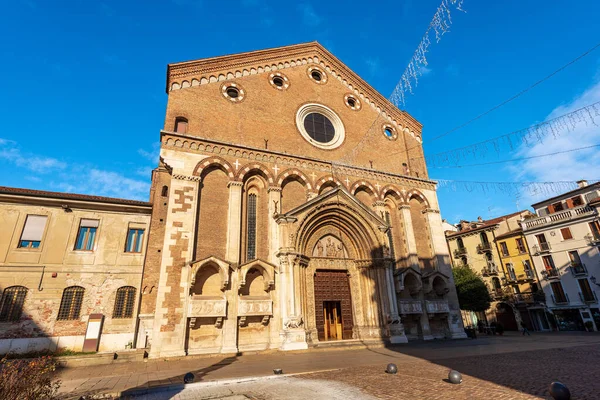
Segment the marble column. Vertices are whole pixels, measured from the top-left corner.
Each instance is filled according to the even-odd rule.
[[[231,181],[228,184],[229,193],[228,216],[228,224],[226,254],[226,260],[236,266],[239,265],[240,258],[241,234],[242,193],[243,182]]]
[[[299,255],[294,253],[280,252],[278,255],[280,268],[279,279],[279,295],[282,329],[280,333],[280,339],[281,341],[280,350],[296,350],[307,349],[306,334],[304,327],[304,318],[301,313],[301,299],[298,297],[301,293],[299,274],[305,272],[301,270]]]

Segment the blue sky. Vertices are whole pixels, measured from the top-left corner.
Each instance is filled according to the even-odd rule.
[[[165,113],[165,73],[167,63],[318,40],[386,97],[390,95],[439,4],[439,0],[387,1],[353,7],[344,1],[281,3],[267,0],[219,1],[197,0],[133,1],[17,0],[4,3],[0,26],[0,71],[4,79],[0,106],[4,128],[0,135],[0,185],[147,199],[151,167],[156,166],[157,144]],[[543,121],[550,116],[600,100],[600,49],[510,104],[440,140],[428,141],[508,98],[600,42],[598,30],[599,1],[486,1],[464,0],[465,13],[454,12],[452,29],[439,44],[432,44],[428,59],[430,64],[413,95],[408,96],[405,108],[422,123],[425,152],[432,154],[490,138]],[[595,149],[508,165],[455,169],[430,169],[430,178],[478,181],[520,181],[593,179],[600,175],[600,153]],[[497,194],[439,189],[442,216],[455,223],[459,218],[493,217],[516,210],[515,198]],[[600,143],[600,133],[597,127],[588,127],[536,146],[485,157],[489,161],[538,154]],[[519,200],[521,208],[531,204],[533,197],[524,193]]]

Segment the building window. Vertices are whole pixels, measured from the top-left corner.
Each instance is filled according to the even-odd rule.
[[[85,219],[81,219],[80,225],[75,245],[75,250],[85,250],[89,251],[93,250],[96,234],[97,229],[99,224],[99,220]]]
[[[64,289],[60,306],[58,314],[57,320],[75,320],[79,319],[85,289],[83,287],[75,286]]]
[[[590,286],[590,285],[587,279],[579,279],[578,282],[579,284],[582,301],[587,302],[592,302],[596,301],[596,297]]]
[[[509,256],[509,253],[506,242],[501,242],[500,245],[501,251],[503,256],[505,257]]]
[[[320,69],[321,68],[314,66],[312,66],[307,69],[307,73],[310,78],[316,83],[323,84],[327,82],[327,76],[324,71]]]
[[[552,203],[552,207],[554,211],[555,212],[556,212],[564,210],[564,208],[562,202],[558,202],[553,204]]]
[[[113,314],[113,318],[132,318],[133,314],[136,292],[136,288],[129,286],[119,288],[116,293],[114,309]]]
[[[558,272],[556,269],[551,255],[545,255],[547,256],[542,256],[543,263],[548,277],[558,277]]]
[[[551,285],[553,293],[553,299],[555,303],[567,303],[568,301],[567,297],[560,282],[552,282]]]
[[[28,215],[26,219],[24,228],[22,232],[18,247],[23,248],[39,248],[42,238],[47,220],[47,216],[33,215]]]
[[[125,252],[130,253],[141,253],[142,249],[143,239],[144,233],[144,229],[130,228],[128,231]]]
[[[573,239],[573,237],[572,235],[569,227],[564,227],[566,228],[561,228],[560,231],[564,241],[565,240]]]
[[[573,206],[575,207],[583,205],[583,201],[581,197],[582,196],[576,196],[571,199]]]
[[[523,260],[523,265],[525,274],[527,278],[532,279],[533,279],[533,271],[529,260]]]
[[[390,225],[390,229],[387,230],[387,234],[389,243],[390,253],[390,257],[392,257],[395,261],[395,254],[393,241],[393,237],[391,229],[391,222],[390,213],[387,211],[385,211],[385,218],[388,225]]]
[[[186,118],[182,117],[177,117],[175,120],[175,127],[174,131],[178,133],[183,133],[183,134],[187,133],[188,121]]]
[[[320,143],[328,143],[334,139],[335,135],[335,129],[331,121],[325,116],[319,113],[310,113],[305,117],[304,122],[304,127],[309,136],[313,139]]]
[[[467,266],[468,264],[468,260],[466,256],[462,256],[461,259],[461,261],[463,266]]]
[[[537,234],[536,237],[541,251],[547,251],[551,248],[550,247],[546,239],[544,234]]]
[[[396,140],[398,136],[396,130],[390,125],[383,125],[383,133],[386,138],[390,140]]]
[[[514,268],[514,265],[511,263],[507,263],[506,266],[508,271],[509,279],[509,280],[516,281],[516,276]]]
[[[168,195],[168,185],[167,187],[166,185],[162,187],[161,194],[162,197],[167,197]]]
[[[221,91],[223,96],[227,99],[233,102],[241,102],[245,97],[245,90],[238,84],[230,82],[225,82],[221,87]]]
[[[516,242],[519,253],[521,253],[522,254],[527,252],[526,247],[525,247],[523,239],[517,237]]]
[[[18,321],[21,317],[24,303],[27,292],[27,288],[22,286],[13,286],[5,289],[0,300],[0,322],[13,322]]]
[[[252,260],[256,258],[256,218],[257,198],[256,194],[253,193],[248,196],[247,213],[247,252],[246,257],[248,261]]]
[[[598,221],[594,221],[589,223],[589,226],[593,236],[595,240],[600,240],[600,224]]]

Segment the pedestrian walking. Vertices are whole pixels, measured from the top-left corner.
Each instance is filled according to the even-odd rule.
[[[526,333],[529,336],[531,336],[529,330],[528,331],[527,327],[523,326],[522,333],[523,337]]]

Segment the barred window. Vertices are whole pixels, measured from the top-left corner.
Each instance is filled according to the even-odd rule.
[[[256,194],[251,194],[248,196],[247,215],[247,262],[256,258],[256,202],[257,198]]]
[[[127,287],[122,287],[117,290],[116,295],[114,309],[113,314],[113,318],[132,318],[133,314],[136,292],[136,288],[129,286],[125,286]]]
[[[83,298],[85,289],[82,287],[76,286],[72,286],[64,289],[60,306],[58,314],[57,320],[75,320],[79,319],[82,303]]]
[[[18,321],[22,314],[24,302],[28,288],[21,286],[13,286],[5,289],[0,300],[0,322]]]

